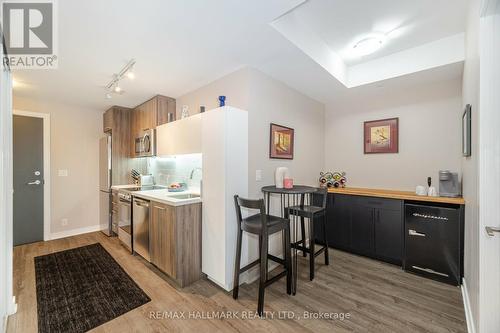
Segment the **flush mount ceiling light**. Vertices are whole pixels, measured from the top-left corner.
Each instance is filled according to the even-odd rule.
[[[113,78],[105,87],[106,91],[105,98],[109,99],[112,98],[112,94],[123,94],[124,90],[119,86],[119,82],[126,77],[130,79],[136,78],[133,72],[133,67],[136,63],[135,59],[131,59],[117,74],[113,74]]]
[[[358,56],[363,56],[371,54],[375,52],[381,48],[384,44],[386,40],[386,35],[372,35],[362,39],[355,43],[352,49],[353,53]]]

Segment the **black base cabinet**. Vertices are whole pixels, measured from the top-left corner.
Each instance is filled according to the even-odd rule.
[[[456,285],[461,283],[461,278],[463,274],[463,218],[464,206],[444,204],[435,204],[383,198],[329,193],[327,203],[327,240],[330,247],[365,256],[401,266],[408,271],[440,281]],[[316,242],[322,244],[324,232],[322,222],[318,220],[315,223],[315,236]]]
[[[395,264],[402,264],[403,242],[403,204],[402,200],[335,194],[329,193],[327,204],[327,237],[329,246],[350,252],[367,256]],[[321,243],[323,238],[323,232],[320,221],[317,221],[315,227],[315,237],[317,242]]]

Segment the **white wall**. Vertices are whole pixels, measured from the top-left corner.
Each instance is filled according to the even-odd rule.
[[[12,84],[11,73],[5,69],[0,64],[0,332],[6,331],[7,316],[15,312],[15,305],[13,302],[13,240],[12,215],[12,192],[13,194],[12,174]],[[3,49],[0,43],[0,58],[3,58]]]
[[[479,242],[478,177],[478,158],[479,138],[478,134],[479,112],[479,24],[480,17],[479,10],[479,0],[472,0],[470,6],[469,13],[467,21],[465,47],[465,62],[463,80],[463,105],[472,104],[472,157],[462,158],[461,164],[463,175],[463,195],[466,201],[465,219],[464,262],[464,277],[472,318],[468,318],[473,324],[477,332],[479,332]]]
[[[60,237],[73,230],[81,232],[97,230],[99,223],[99,198],[98,194],[99,182],[98,172],[99,144],[99,139],[102,135],[102,112],[98,110],[92,110],[70,105],[55,104],[48,102],[41,102],[34,99],[27,99],[14,96],[14,109],[34,112],[49,113],[51,117],[51,231],[52,237]],[[59,177],[57,172],[61,169],[68,170],[68,177]],[[62,226],[61,221],[64,217],[69,220],[67,226]]]
[[[206,111],[219,107],[218,96],[222,95],[226,96],[226,105],[237,107],[248,111],[250,75],[251,70],[245,68],[231,73],[208,84],[184,95],[176,99],[177,119],[181,119],[182,106],[188,106],[189,114],[193,115],[200,112],[200,106],[205,106]]]
[[[417,86],[399,91],[380,89],[380,93],[371,95],[368,99],[360,95],[357,100],[327,107],[325,126],[326,143],[325,148],[325,169],[329,171],[343,171],[347,172],[348,186],[358,187],[394,189],[414,191],[417,184],[426,185],[428,176],[432,177],[434,186],[438,186],[438,170],[445,169],[460,172],[461,166],[461,122],[462,104],[460,79]],[[399,154],[364,154],[363,145],[363,123],[366,121],[399,117]]]
[[[261,197],[260,187],[274,183],[274,170],[279,166],[286,166],[291,170],[295,183],[317,185],[317,180],[324,164],[324,132],[323,128],[324,112],[324,105],[306,96],[257,70],[248,67],[230,74],[188,94],[177,98],[178,117],[183,104],[188,106],[191,114],[199,113],[199,105],[205,105],[207,111],[218,106],[218,95],[227,95],[226,104],[232,106],[240,108],[249,112],[249,195],[253,197]],[[295,128],[295,158],[291,160],[277,160],[269,158],[269,127],[271,122],[290,127]],[[262,170],[262,182],[255,182],[255,170]]]
[[[248,193],[251,198],[258,198],[262,197],[261,187],[274,184],[274,170],[281,165],[289,168],[296,184],[318,185],[317,180],[324,164],[324,149],[325,139],[323,122],[324,118],[324,105],[310,98],[257,70],[247,67],[230,74],[192,92],[177,98],[178,116],[183,105],[189,105],[190,115],[199,112],[199,105],[205,105],[207,111],[218,106],[218,96],[223,95],[227,96],[226,104],[248,111],[249,123],[249,142]],[[293,160],[275,160],[269,158],[269,134],[271,121],[295,129],[295,155]],[[270,253],[281,254],[282,250],[280,234],[270,240]],[[257,239],[250,238],[248,245],[249,260],[255,259],[258,254]],[[262,170],[262,181],[255,181],[256,170]],[[279,214],[277,202],[272,202],[273,214]],[[246,260],[242,258],[242,266]]]

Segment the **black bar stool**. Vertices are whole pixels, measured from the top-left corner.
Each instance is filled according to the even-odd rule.
[[[326,232],[326,211],[327,189],[322,188],[317,190],[318,191],[312,195],[321,195],[321,206],[307,205],[304,204],[304,196],[302,196],[300,205],[288,207],[286,218],[287,218],[291,215],[297,216],[301,218],[301,228],[302,240],[296,240],[291,246],[303,252],[304,258],[309,253],[310,269],[310,280],[314,280],[314,271],[315,257],[324,252],[325,261],[325,265],[329,265],[328,248],[328,244]],[[323,235],[324,246],[315,253],[314,220],[314,219],[322,217],[323,227],[324,232]],[[305,218],[309,218],[309,247],[306,247],[305,226]]]
[[[275,282],[286,275],[287,294],[291,294],[291,255],[290,236],[289,221],[290,220],[266,214],[264,200],[251,200],[241,198],[237,195],[234,196],[238,225],[238,229],[235,264],[233,298],[238,299],[239,281],[239,277],[241,273],[260,263],[260,277],[258,301],[258,313],[261,317],[263,313],[264,297],[264,291],[266,287]],[[242,268],[240,268],[242,237],[243,231],[259,236],[259,259],[258,259]],[[285,235],[284,242],[284,259],[268,254],[268,241],[269,235],[283,231]],[[267,266],[268,258],[283,265],[285,270],[270,279],[267,279]],[[242,207],[261,211],[259,213],[242,219],[241,208]]]

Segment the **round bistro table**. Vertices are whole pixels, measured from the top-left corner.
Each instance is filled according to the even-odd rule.
[[[294,185],[293,188],[288,189],[284,188],[278,188],[275,186],[266,186],[261,189],[264,195],[264,199],[266,204],[266,214],[270,213],[271,196],[273,195],[279,199],[280,211],[280,217],[284,218],[285,216],[286,209],[291,206],[304,205],[309,205],[312,201],[312,193],[318,191],[316,187],[301,185]],[[297,246],[292,246],[292,294],[295,295],[297,290],[298,264]],[[300,220],[298,216],[292,214],[290,217],[291,226],[290,230],[293,243],[297,242],[298,231],[298,227],[297,225]]]

